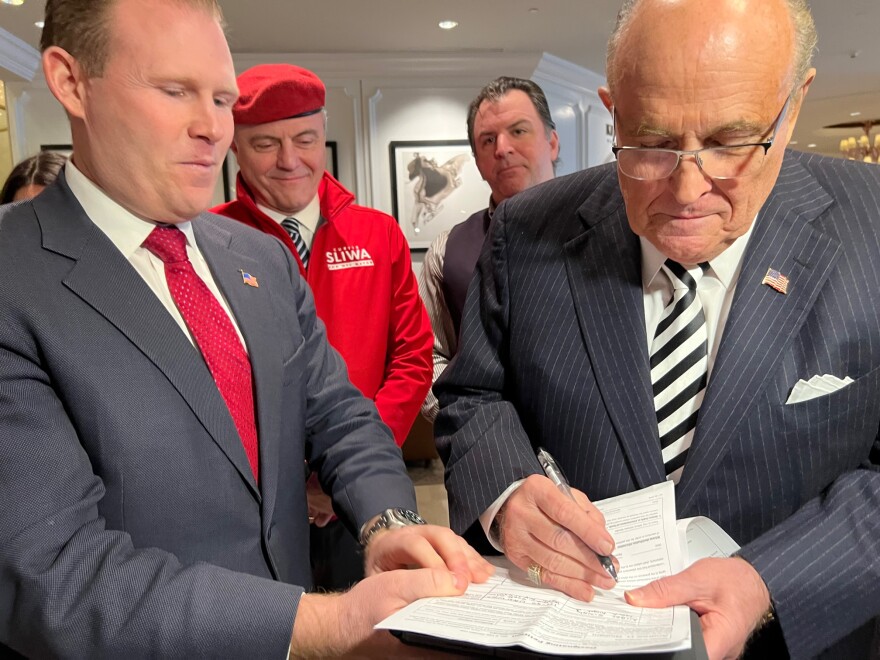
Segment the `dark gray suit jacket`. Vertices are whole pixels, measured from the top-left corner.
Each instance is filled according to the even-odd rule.
[[[415,508],[413,489],[389,430],[380,422],[374,406],[349,383],[343,362],[327,342],[310,293],[282,243],[230,219],[204,214],[193,222],[197,242],[235,316],[246,343],[254,376],[261,474],[257,485],[230,415],[201,356],[133,267],[84,213],[62,178],[39,197],[6,213],[0,228],[0,557],[0,643],[32,657],[223,657],[284,658],[299,597],[311,585],[304,458],[317,473],[341,516],[353,529],[391,505]],[[259,288],[244,285],[239,269],[258,277]]]
[[[773,597],[789,651],[795,658],[815,655],[880,613],[880,204],[880,168],[788,152],[775,187],[756,221],[697,425],[694,441],[676,496],[678,516],[709,515],[743,545],[743,554],[763,576]],[[555,456],[573,484],[597,500],[664,480],[649,374],[638,239],[629,228],[613,164],[577,173],[523,192],[499,207],[466,304],[459,355],[435,387],[442,409],[436,425],[438,447],[446,463],[452,527],[463,533],[512,481],[541,471],[533,449],[542,444]],[[795,382],[816,375],[850,376],[856,382],[836,393],[793,405],[784,404]],[[787,296],[760,282],[770,266],[791,279]]]

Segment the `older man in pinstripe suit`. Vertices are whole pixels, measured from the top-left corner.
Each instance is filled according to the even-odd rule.
[[[803,0],[636,0],[625,3],[608,47],[608,86],[600,95],[614,118],[617,166],[603,166],[538,186],[501,205],[465,308],[460,355],[437,388],[442,409],[437,425],[438,445],[446,463],[452,527],[495,546],[545,582],[583,599],[612,583],[595,556],[613,552],[613,541],[587,497],[599,499],[670,479],[675,482],[679,516],[710,515],[744,546],[738,558],[704,560],[678,575],[629,593],[631,603],[649,606],[686,603],[700,614],[709,656],[804,657],[867,657],[878,650],[873,623],[880,607],[880,169],[784,152],[814,73],[809,63],[816,33]],[[533,451],[542,444],[554,454],[577,489],[580,507],[563,497],[541,473]]]

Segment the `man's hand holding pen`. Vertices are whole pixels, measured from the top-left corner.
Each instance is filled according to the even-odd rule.
[[[611,590],[616,583],[603,566],[597,555],[611,556],[614,549],[614,542],[605,527],[604,516],[581,491],[571,489],[573,499],[568,497],[545,475],[531,475],[510,496],[496,517],[505,554],[513,563],[525,571],[534,566],[540,566],[540,582],[581,600],[588,601],[594,597],[594,587]]]

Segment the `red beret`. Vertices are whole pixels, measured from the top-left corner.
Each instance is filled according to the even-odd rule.
[[[315,74],[303,68],[289,64],[266,64],[253,67],[240,75],[237,79],[240,95],[233,108],[234,120],[236,124],[262,124],[284,119],[310,115],[318,112],[325,106],[325,86]]]

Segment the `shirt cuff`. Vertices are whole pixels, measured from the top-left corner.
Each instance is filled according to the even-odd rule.
[[[480,515],[479,520],[486,536],[492,547],[502,553],[504,551],[495,535],[491,531],[492,524],[496,516],[509,497],[520,487],[525,480],[521,479],[510,484],[504,492]]]

